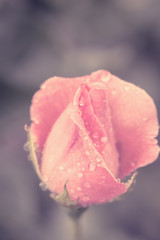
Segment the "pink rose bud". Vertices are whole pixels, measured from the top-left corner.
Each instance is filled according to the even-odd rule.
[[[54,77],[49,79],[43,83],[40,90],[36,92],[33,98],[30,111],[32,123],[29,132],[31,157],[34,161],[34,165],[41,180],[49,190],[53,193],[55,198],[62,202],[68,199],[74,204],[85,207],[92,204],[97,204],[110,201],[127,191],[128,185],[122,179],[134,172],[137,168],[142,167],[155,161],[159,153],[159,147],[155,138],[158,134],[158,123],[155,105],[151,97],[142,89],[130,83],[124,81],[104,70],[99,70],[87,76],[74,78],[68,78]],[[35,145],[38,149],[38,161],[35,152]]]

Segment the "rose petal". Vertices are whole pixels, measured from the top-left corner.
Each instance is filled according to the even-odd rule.
[[[126,191],[126,186],[115,179],[113,175],[106,166],[103,157],[100,153],[99,148],[95,148],[94,141],[90,136],[93,136],[94,128],[101,134],[105,134],[103,128],[99,123],[93,111],[89,96],[89,89],[86,85],[82,85],[80,89],[77,92],[74,101],[74,105],[70,105],[57,120],[52,129],[46,141],[43,153],[41,170],[43,177],[48,179],[46,184],[50,190],[59,194],[62,192],[65,184],[67,181],[67,187],[71,200],[79,202],[82,206],[86,206],[95,203],[105,202],[118,196]],[[90,120],[90,127],[85,123]],[[112,155],[108,157],[112,160]],[[103,147],[104,143],[100,141]]]
[[[105,143],[100,140],[105,137],[106,137],[105,131],[103,126],[101,125],[99,120],[94,113],[93,108],[91,104],[89,93],[89,88],[86,84],[82,84],[76,94],[76,98],[75,96],[74,101],[78,107],[79,108],[75,110],[78,111],[79,111],[81,119],[82,119],[85,127],[88,132],[89,136],[92,140],[95,147],[101,154],[104,149],[105,145]]]
[[[108,170],[110,170],[114,176],[117,176],[119,165],[118,159],[118,155],[115,144],[114,132],[112,126],[110,113],[108,103],[105,92],[105,86],[98,84],[90,84],[90,88],[84,83],[77,91],[74,100],[74,104],[78,107],[78,111],[80,114],[79,118],[83,121],[84,126],[94,146],[97,150],[103,157]]]
[[[40,150],[42,150],[45,141],[53,124],[54,124],[56,120],[66,107],[72,100],[75,93],[81,82],[86,81],[87,77],[88,76],[73,78],[68,78],[54,77],[49,79],[43,83],[40,90],[36,92],[33,98],[32,103],[30,110],[31,119],[33,122],[31,126],[31,133],[36,136],[37,143],[39,147]]]
[[[159,129],[156,109],[154,103],[152,99],[145,91],[138,87],[132,84],[122,80],[113,75],[106,83],[106,93],[108,97],[109,103],[112,119],[113,127],[115,131],[117,143],[117,147],[119,152],[120,159],[120,177],[126,176],[139,167],[144,166],[154,161],[158,156],[159,152],[159,148],[155,139],[158,134],[158,129]],[[104,71],[99,71],[92,74],[93,75],[92,80],[97,79],[101,82],[105,75],[108,76],[108,72]]]
[[[48,188],[53,192],[60,194],[63,190],[65,184],[67,181],[67,189],[71,198],[71,200],[76,201],[83,206],[86,206],[94,203],[98,203],[107,201],[112,199],[125,192],[126,188],[125,184],[121,183],[113,177],[111,173],[107,171],[106,167],[103,164],[103,159],[101,155],[96,151],[91,139],[90,139],[81,119],[79,113],[78,115],[72,107],[65,110],[61,116],[59,117],[50,133],[45,145],[42,158],[42,165],[41,170],[43,178],[48,180],[45,182]],[[74,115],[73,118],[76,117],[77,122],[81,122],[83,125],[80,126],[75,125],[73,121],[69,118],[68,112],[70,114],[72,109]]]
[[[104,153],[104,159],[108,169],[110,170],[115,177],[117,176],[119,167],[119,155],[116,148],[116,142],[115,135],[111,120],[111,115],[108,102],[108,97],[106,94],[106,90],[104,86],[105,85],[99,86],[94,84],[89,93],[91,101],[92,106],[95,114],[101,122],[101,123],[105,130],[106,135],[99,140],[105,144]]]

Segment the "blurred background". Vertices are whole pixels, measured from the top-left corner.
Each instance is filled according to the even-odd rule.
[[[23,146],[26,141],[26,134],[24,130],[24,123],[29,124],[29,108],[32,96],[44,80],[54,75],[73,77],[88,74],[98,69],[107,69],[121,78],[134,83],[144,88],[153,98],[160,112],[160,100],[159,95],[160,85],[160,0],[139,0],[135,1],[121,0],[86,0],[82,1],[68,0],[0,0],[0,240],[7,240],[54,240],[70,240],[70,225],[65,211],[54,203],[49,197],[49,193],[41,190],[39,186],[39,182],[31,163],[27,159],[27,153],[23,150]],[[160,160],[140,170],[133,191],[127,194],[124,200],[98,206],[93,206],[82,216],[83,240],[160,240],[160,190],[159,186],[160,178]]]

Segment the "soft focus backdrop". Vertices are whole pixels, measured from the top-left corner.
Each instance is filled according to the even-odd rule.
[[[134,83],[145,89],[154,99],[160,112],[160,100],[159,96],[160,84],[160,0],[137,0],[133,1],[125,0],[84,0],[80,1],[68,0],[0,0],[0,240],[70,240],[70,224],[64,211],[51,200],[48,193],[41,191],[38,180],[31,163],[27,159],[27,153],[23,150],[23,146],[26,141],[26,134],[24,130],[24,123],[29,124],[29,108],[32,96],[44,80],[54,75],[71,77],[88,74],[98,69],[107,69],[121,78]],[[100,206],[93,206],[82,216],[83,240],[160,240],[160,161],[157,162],[140,170],[133,191],[127,194],[124,200]]]

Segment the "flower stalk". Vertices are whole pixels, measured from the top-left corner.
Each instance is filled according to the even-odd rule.
[[[89,208],[76,207],[78,208],[68,208],[68,215],[70,218],[72,222],[72,239],[75,240],[83,240],[81,239],[82,235],[81,237],[82,233],[81,226],[80,222],[82,214]]]

